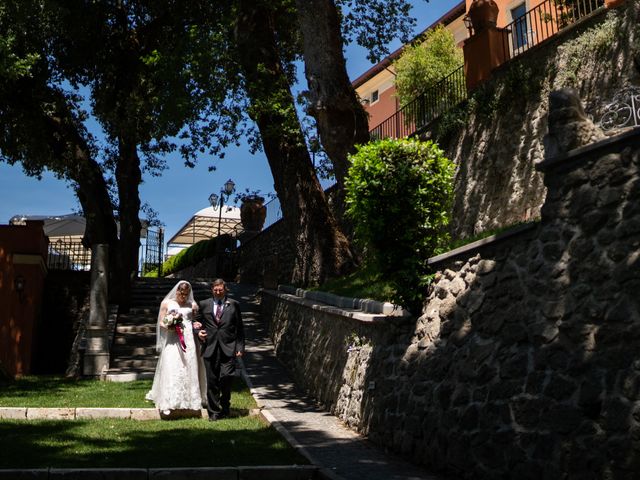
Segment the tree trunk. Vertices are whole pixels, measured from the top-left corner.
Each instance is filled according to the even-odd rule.
[[[292,281],[297,284],[306,285],[322,282],[328,278],[344,274],[352,270],[354,262],[349,243],[339,228],[335,219],[329,208],[323,191],[315,174],[295,109],[295,104],[279,56],[276,38],[274,13],[262,2],[251,0],[239,0],[235,31],[239,59],[245,78],[245,87],[251,102],[250,116],[258,125],[267,158],[274,178],[274,185],[282,206],[283,217],[291,234],[295,236],[296,258]]]
[[[44,87],[43,98],[49,98],[48,103],[55,106],[53,113],[45,113],[44,109],[33,107],[34,111],[43,112],[42,124],[46,126],[46,135],[42,138],[48,143],[52,153],[56,159],[68,159],[64,161],[60,161],[48,167],[76,183],[75,192],[81,205],[86,222],[83,244],[88,249],[97,244],[106,244],[111,252],[118,252],[117,224],[115,220],[106,182],[99,164],[93,159],[90,147],[83,134],[84,129],[75,118],[64,95],[49,87]],[[109,269],[113,277],[118,269],[114,260],[116,255],[111,255]],[[101,293],[106,298],[108,290],[107,286]],[[32,84],[28,91],[37,91]]]
[[[367,143],[369,139],[368,126],[368,116],[360,103],[348,77],[343,51],[342,37],[337,9],[333,0],[296,0],[299,23],[303,34],[303,40],[305,71],[309,89],[309,112],[316,120],[321,142],[333,165],[336,181],[342,191],[349,166],[347,155],[355,151],[354,145]]]
[[[141,227],[139,216],[140,207],[139,188],[142,178],[136,142],[124,135],[119,135],[118,140],[119,153],[116,168],[116,180],[118,188],[119,204],[120,238],[119,267],[120,267],[119,294],[120,304],[124,310],[128,309],[130,301],[130,292],[132,283],[137,277]]]
[[[86,222],[83,244],[86,248],[90,248],[92,244],[108,244],[111,251],[117,250],[117,228],[107,187],[101,168],[91,155],[89,145],[79,131],[75,120],[67,105],[66,100],[62,95],[56,92],[51,92],[56,100],[56,112],[48,117],[48,122],[51,128],[50,137],[53,151],[60,157],[68,153],[72,155],[73,160],[64,166],[63,170],[64,176],[76,183],[76,194],[81,205]]]

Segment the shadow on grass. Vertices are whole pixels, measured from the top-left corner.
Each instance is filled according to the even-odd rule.
[[[61,421],[0,421],[0,448],[3,453],[0,462],[0,468],[76,467],[193,467],[216,466],[304,464],[309,463],[292,449],[274,429],[257,417],[242,417],[211,422],[201,419],[189,419],[170,421],[149,421],[139,422],[127,420]]]

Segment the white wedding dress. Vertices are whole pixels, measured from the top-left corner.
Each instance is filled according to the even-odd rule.
[[[193,315],[192,309],[188,307],[180,307],[175,301],[170,301],[169,310],[178,310],[183,316],[183,332],[186,351],[181,348],[178,335],[174,329],[167,330],[166,339],[158,359],[152,387],[145,398],[154,402],[159,411],[184,409],[199,410],[206,404],[206,380],[203,360],[195,341],[192,327]]]

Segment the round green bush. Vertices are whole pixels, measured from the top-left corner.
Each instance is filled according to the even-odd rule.
[[[346,183],[347,214],[354,222],[356,239],[361,242],[381,270],[396,286],[398,302],[414,311],[418,308],[422,297],[427,274],[426,261],[446,236],[453,191],[454,164],[444,156],[444,152],[434,143],[429,141],[386,139],[361,146],[351,158],[352,165]]]

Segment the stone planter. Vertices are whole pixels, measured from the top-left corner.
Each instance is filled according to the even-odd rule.
[[[262,230],[266,217],[266,207],[264,204],[264,198],[257,195],[251,195],[253,196],[248,196],[242,199],[240,210],[241,223],[245,231],[250,232],[257,232]]]
[[[494,0],[474,0],[469,7],[468,16],[473,26],[474,34],[477,34],[491,27],[496,27],[499,8]]]

